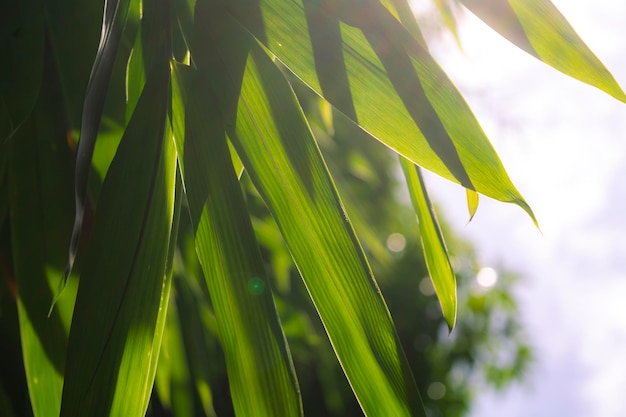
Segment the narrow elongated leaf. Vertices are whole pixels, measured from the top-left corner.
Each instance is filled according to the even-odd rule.
[[[2,3],[2,11],[0,15],[0,54],[3,58],[0,67],[0,145],[5,144],[23,123],[33,109],[40,89],[42,73],[44,52],[44,19],[43,10],[40,2],[33,0],[20,1],[14,0],[8,0]]]
[[[91,162],[110,78],[113,66],[130,6],[131,0],[106,0],[102,25],[102,33],[95,60],[87,87],[81,122],[81,135],[76,158],[75,181],[75,218],[69,252],[69,259],[66,271],[66,278],[71,273],[77,250],[84,216],[88,177],[91,166]]]
[[[86,90],[101,36],[105,1],[93,2],[78,0],[62,0],[52,2],[40,2],[45,10],[46,31],[53,48],[54,56],[62,87],[63,97],[63,103],[67,114],[66,119],[71,131],[78,131],[80,127]]]
[[[22,350],[31,403],[35,417],[56,417],[59,413],[65,363],[67,340],[76,291],[76,280],[70,278],[64,298],[58,303],[58,307],[49,318],[47,313],[53,296],[52,290],[63,277],[63,270],[66,260],[65,244],[69,243],[72,215],[72,156],[66,142],[66,129],[60,89],[50,49],[45,48],[42,89],[32,113],[8,144],[8,176],[13,262],[17,284],[18,306]]]
[[[171,410],[176,417],[192,417],[196,415],[194,408],[194,396],[193,383],[190,375],[191,371],[187,362],[179,317],[176,305],[173,301],[170,304],[163,336],[162,346],[159,358],[155,383],[161,404],[167,409]]]
[[[522,49],[560,71],[574,78],[598,88],[622,102],[626,102],[626,95],[610,73],[577,34],[561,13],[557,9],[550,0],[461,0],[465,6],[503,36]]]
[[[206,286],[201,278],[192,278],[190,271],[185,267],[185,279],[176,280],[177,300],[177,306],[180,319],[181,329],[188,362],[193,379],[196,392],[200,401],[204,414],[208,417],[216,417],[216,413],[213,407],[213,396],[210,384],[214,376],[221,373],[216,370],[225,367],[222,352],[217,341],[215,319],[210,310]],[[195,263],[198,263],[194,244],[189,252],[193,255]],[[204,324],[210,321],[212,326]]]
[[[532,216],[532,212],[508,177],[498,157],[463,98],[423,46],[379,2],[359,2],[353,1],[335,2],[316,0],[293,1],[271,0],[235,0],[224,3],[233,16],[293,72],[345,114],[351,113],[332,97],[328,97],[321,90],[316,69],[318,59],[327,59],[337,66],[337,74],[347,73],[358,124],[386,145],[413,162],[444,177],[496,199],[517,204],[523,208]],[[318,10],[322,18],[339,26],[342,54],[318,57],[310,39],[325,34],[310,34],[305,10],[309,7]]]
[[[266,113],[245,114],[248,118],[237,125],[237,137],[245,165],[276,220],[293,255],[327,330],[339,359],[364,410],[369,415],[419,415],[421,409],[415,388],[402,352],[386,307],[379,293],[361,249],[342,209],[318,150],[315,145],[289,88],[266,59],[259,54],[255,62],[249,62],[247,77],[244,81],[242,111],[260,98],[269,101],[264,105]],[[281,114],[275,126],[268,116]],[[287,122],[287,118],[299,117],[300,123]],[[276,172],[268,172],[273,164]]]
[[[182,165],[192,222],[195,228],[196,248],[205,277],[218,323],[220,338],[224,349],[235,413],[241,416],[297,416],[302,414],[302,407],[292,362],[280,324],[248,213],[230,155],[217,101],[206,73],[191,72],[189,68],[177,66],[174,98],[179,93],[183,100],[176,100],[175,117],[177,149]]]
[[[167,273],[166,262],[172,238],[174,201],[175,151],[166,121],[169,93],[169,68],[162,60],[152,71],[102,186],[93,232],[83,268],[68,346],[69,361],[66,370],[61,416],[107,416],[112,415],[143,416],[148,405],[161,339],[171,280]]]
[[[479,194],[471,190],[466,190],[466,195],[468,207],[469,215],[469,220],[470,222],[473,218],[477,210],[479,203]]]
[[[393,15],[397,19],[405,26],[414,37],[417,40],[421,43],[424,48],[427,48],[426,42],[417,23],[410,5],[409,0],[381,0],[381,2]]]
[[[406,178],[411,199],[419,221],[420,235],[427,265],[441,305],[444,316],[450,330],[454,327],[457,309],[455,276],[451,266],[440,230],[418,167],[403,157],[399,156],[400,161]],[[329,65],[327,60],[318,59],[316,63],[319,82],[324,94],[329,97],[336,97],[335,102],[343,108],[348,109],[346,116],[352,120],[358,120],[357,116],[352,105],[350,87],[345,77],[338,76],[333,70],[333,64]],[[332,39],[332,32],[322,25],[325,21],[319,11],[312,9],[307,12],[309,28],[312,34],[325,34],[325,41],[313,35],[311,39],[314,51],[327,50],[333,45],[340,45],[340,38]],[[416,35],[421,36],[415,20],[411,16],[404,21],[413,22],[413,31]],[[337,122],[343,121],[342,117],[338,117]]]
[[[454,37],[457,44],[460,48],[461,44],[458,32],[456,20],[454,15],[450,7],[450,2],[447,0],[433,0],[438,10],[442,20],[444,24],[450,32]]]
[[[319,313],[337,356],[365,413],[370,416],[393,416],[424,415],[419,394],[394,328],[390,315],[352,228],[342,208],[332,181],[293,92],[280,71],[259,48],[219,7],[200,8],[196,9],[196,21],[204,30],[192,52],[200,68],[220,69],[211,77],[219,97],[224,97],[220,107],[225,113],[229,135],[249,174],[276,221]],[[221,62],[220,68],[210,64],[215,61]],[[217,45],[216,49],[210,49],[208,45]]]
[[[400,162],[405,175],[412,203],[418,219],[421,240],[427,267],[441,306],[445,320],[450,331],[454,328],[457,310],[456,281],[455,275],[451,265],[443,237],[433,208],[427,193],[420,169],[405,159],[401,158]]]

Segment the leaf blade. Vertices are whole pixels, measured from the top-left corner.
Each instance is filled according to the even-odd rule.
[[[292,361],[280,323],[260,254],[227,143],[226,138],[209,79],[180,65],[175,65],[174,78],[184,105],[179,106],[178,116],[187,119],[174,124],[182,127],[177,135],[178,154],[181,159],[192,221],[195,231],[196,248],[216,314],[221,341],[225,354],[233,403],[237,415],[248,416],[296,416],[302,414],[302,406]]]
[[[626,95],[612,75],[588,47],[550,0],[491,0],[485,1],[461,0],[466,7],[503,36],[527,52],[563,73],[601,90],[622,102],[626,102]],[[495,10],[501,11],[504,17],[494,15]],[[511,24],[502,24],[503,20]]]
[[[450,332],[455,327],[457,308],[456,279],[447,251],[446,246],[436,216],[426,189],[422,175],[419,168],[405,159],[400,159],[401,164],[407,183],[412,203],[418,219],[421,243],[429,274],[441,306],[444,317]]]
[[[535,221],[532,211],[512,183],[495,151],[461,95],[422,44],[407,31],[385,7],[376,2],[357,3],[350,1],[340,3],[312,0],[285,2],[278,0],[259,0],[258,10],[244,8],[245,0],[223,2],[235,19],[252,34],[297,76],[346,115],[351,115],[351,110],[327,95],[320,86],[316,67],[318,61],[308,28],[305,6],[309,5],[320,10],[325,19],[336,22],[340,29],[344,62],[332,61],[333,65],[345,65],[357,118],[353,120],[374,137],[407,159],[443,177],[501,201],[517,204]],[[404,60],[403,66],[395,76],[395,86],[386,72],[393,67],[392,57],[398,57]],[[411,90],[400,88],[403,79],[412,79]],[[388,48],[395,49],[385,65],[381,63]],[[421,113],[421,108],[427,109],[426,113]],[[337,74],[343,71],[338,66]],[[366,17],[377,16],[375,20]],[[385,116],[381,118],[381,108]]]
[[[173,230],[175,161],[174,145],[166,128],[169,70],[163,63],[148,80],[135,112],[127,128],[103,185],[88,254],[83,270],[68,346],[68,355],[74,359],[67,365],[61,412],[61,416],[122,414],[132,416],[143,415],[147,407],[158,353],[171,281],[166,273],[166,262]]]
[[[102,24],[102,32],[100,42],[86,91],[81,123],[80,143],[77,150],[75,176],[75,218],[69,250],[68,263],[65,274],[67,279],[73,267],[78,246],[84,216],[88,177],[99,127],[104,107],[104,103],[118,48],[131,4],[131,0],[106,0]],[[62,279],[59,289],[58,297],[65,284]]]
[[[222,98],[221,108],[225,115],[227,131],[253,182],[268,206],[294,258],[322,320],[341,364],[365,413],[375,416],[424,415],[421,401],[387,309],[359,243],[344,212],[331,179],[292,90],[278,69],[254,41],[217,6],[202,13],[197,8],[196,17],[201,16],[205,26],[213,28],[218,34],[199,43],[203,48],[192,51],[200,68],[222,68],[212,76],[217,95]],[[207,49],[211,38],[220,40],[216,50]],[[220,65],[209,65],[217,59]]]

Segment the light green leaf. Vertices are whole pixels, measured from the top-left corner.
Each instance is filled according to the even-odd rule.
[[[176,303],[172,302],[169,306],[161,351],[159,358],[155,383],[161,404],[176,417],[192,417],[196,414],[194,408],[193,382],[190,375],[191,371],[187,362],[184,342]],[[172,292],[173,302],[177,293]]]
[[[246,0],[223,2],[232,15],[294,73],[346,115],[352,114],[353,109],[347,108],[335,97],[331,97],[320,87],[318,65],[321,60],[332,66],[337,77],[347,77],[357,123],[376,138],[411,161],[444,177],[497,200],[516,203],[532,216],[532,211],[512,184],[497,155],[463,98],[424,47],[379,2],[330,2],[318,0],[295,1],[261,0],[258,9],[244,7]],[[311,13],[322,23],[317,28],[311,25]],[[325,54],[327,48],[339,49],[340,53]],[[374,15],[377,19],[366,19]]]
[[[102,186],[92,236],[81,274],[81,278],[68,346],[68,357],[73,359],[67,363],[61,416],[107,416],[112,415],[143,416],[148,406],[167,308],[171,279],[166,262],[171,245],[175,240],[173,223],[176,154],[166,120],[169,97],[169,69],[163,59],[152,71]]]
[[[443,237],[433,208],[431,203],[419,168],[405,159],[400,158],[401,165],[404,172],[413,206],[418,218],[421,242],[427,267],[441,306],[444,317],[450,331],[455,327],[457,308],[456,279],[449,258]]]
[[[184,278],[175,280],[177,294],[176,305],[180,319],[180,324],[190,370],[196,391],[206,417],[216,417],[213,405],[213,398],[210,384],[212,375],[218,374],[217,368],[221,370],[224,366],[223,355],[216,336],[217,327],[214,316],[210,310],[207,289],[201,277],[193,277],[194,273],[188,269],[190,262],[185,262]],[[193,262],[198,263],[194,245],[193,244],[189,254],[195,258]],[[210,321],[211,325],[204,324]]]
[[[626,102],[626,95],[611,74],[581,39],[564,17],[549,0],[461,0],[464,5],[504,37],[522,49],[560,71],[583,82],[596,87],[622,102]]]
[[[466,195],[468,207],[469,214],[469,218],[468,222],[472,220],[477,210],[479,203],[479,194],[471,190],[467,189],[466,190]]]
[[[280,71],[260,49],[219,7],[196,11],[196,18],[213,31],[206,34],[211,41],[198,42],[197,49],[192,50],[199,67],[216,69],[211,77],[227,122],[228,133],[251,179],[268,206],[279,227],[323,322],[337,356],[365,413],[370,416],[424,416],[424,411],[409,366],[398,339],[390,315],[352,228],[343,210],[330,176],[293,92]],[[216,61],[221,62],[220,67],[210,64]],[[213,50],[208,47],[212,44],[218,47]]]
[[[195,231],[196,249],[205,277],[218,323],[219,333],[226,359],[231,393],[236,414],[242,416],[297,416],[302,414],[302,406],[292,362],[280,324],[245,202],[231,159],[217,102],[207,72],[198,72],[174,63],[174,123],[176,127],[176,143],[183,173],[191,217]]]
[[[461,47],[461,41],[458,32],[456,19],[450,7],[450,0],[434,0],[435,5],[438,10],[442,20],[444,24],[449,31],[453,36],[460,49]]]

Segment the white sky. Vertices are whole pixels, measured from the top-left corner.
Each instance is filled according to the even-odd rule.
[[[444,207],[444,216],[462,233],[475,243],[483,264],[502,264],[525,275],[518,288],[524,323],[535,347],[536,362],[526,382],[499,393],[481,392],[471,417],[626,417],[626,221],[626,105],[546,66],[505,41],[468,12],[460,29],[465,54],[459,53],[451,37],[444,37],[442,45],[433,48],[433,53],[464,94],[501,157],[513,181],[535,211],[543,234],[539,233],[521,209],[484,198],[473,221],[466,226],[468,217],[463,190],[433,176],[428,177],[430,190]],[[622,0],[552,0],[624,88],[626,84],[626,2]]]

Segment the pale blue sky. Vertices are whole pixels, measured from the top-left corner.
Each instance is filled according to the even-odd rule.
[[[524,274],[518,293],[526,328],[532,339],[537,360],[524,384],[514,386],[502,393],[482,392],[470,417],[626,417],[626,194],[626,106],[593,88],[569,78],[528,56],[503,40],[473,16],[468,16],[460,27],[465,54],[459,53],[451,38],[445,37],[432,51],[464,94],[499,153],[512,179],[535,211],[543,233],[539,233],[521,209],[483,198],[475,219],[468,226],[464,191],[435,177],[428,176],[430,189],[444,206],[446,218],[463,234],[476,244],[482,261],[485,266],[503,264]],[[626,87],[626,2],[619,0],[553,0],[556,5],[613,74],[622,87]]]

